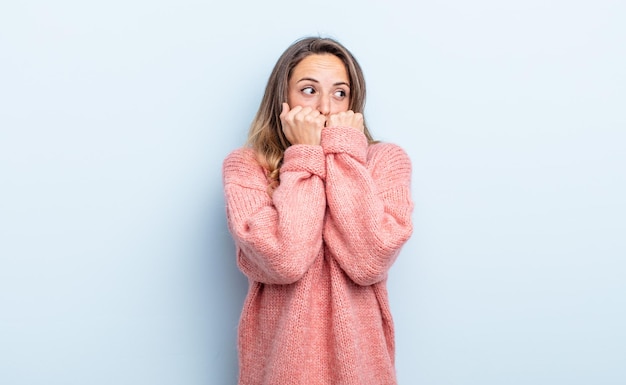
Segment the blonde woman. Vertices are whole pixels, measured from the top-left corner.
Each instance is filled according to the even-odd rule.
[[[233,151],[223,162],[223,176],[229,229],[235,242],[238,266],[249,279],[249,289],[239,323],[239,385],[323,384],[362,385],[396,384],[394,361],[394,332],[386,288],[387,272],[412,232],[411,214],[413,207],[410,192],[411,163],[407,155],[398,145],[374,141],[363,119],[366,92],[363,73],[357,61],[345,47],[333,39],[311,37],[296,41],[280,57],[271,74],[258,112],[250,128],[247,146]]]

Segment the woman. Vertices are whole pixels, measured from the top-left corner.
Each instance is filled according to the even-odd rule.
[[[396,383],[394,364],[394,333],[386,286],[387,272],[412,232],[410,185],[411,164],[407,154],[397,145],[374,142],[364,122],[365,84],[360,66],[348,50],[333,39],[312,37],[298,40],[282,54],[271,73],[261,105],[250,129],[247,147],[235,150],[224,161],[223,172],[229,229],[235,241],[238,266],[249,279],[250,284],[239,324],[239,385],[327,384],[384,385]]]

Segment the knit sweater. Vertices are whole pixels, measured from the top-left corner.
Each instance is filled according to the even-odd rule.
[[[280,173],[280,183],[271,196],[267,193],[268,181],[266,172],[259,164],[252,149],[246,148],[236,149],[224,160],[223,173],[228,225],[235,242],[238,267],[249,278],[249,289],[239,322],[239,385],[396,385],[394,361],[394,327],[389,307],[386,283],[388,270],[412,232],[411,216],[413,205],[410,194],[411,163],[407,155],[399,146],[386,143],[368,144],[366,137],[359,131],[348,127],[328,127],[322,130],[321,145],[292,145],[285,151]]]

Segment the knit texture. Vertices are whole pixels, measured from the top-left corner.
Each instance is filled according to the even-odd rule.
[[[322,131],[321,146],[293,145],[286,150],[280,173],[280,184],[270,197],[267,192],[268,180],[252,149],[243,148],[233,151],[224,161],[223,170],[228,226],[235,242],[238,266],[249,279],[249,289],[242,312],[239,327],[239,385],[396,385],[394,362],[394,331],[386,287],[387,272],[412,232],[411,216],[413,207],[410,195],[411,164],[407,154],[398,146],[386,143],[369,145],[364,135],[353,128],[329,127]]]

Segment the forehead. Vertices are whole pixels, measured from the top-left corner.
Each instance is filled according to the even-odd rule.
[[[332,54],[311,54],[300,61],[293,69],[292,76],[296,81],[303,76],[327,76],[340,78],[336,80],[348,81],[348,76],[345,65],[341,59]]]

